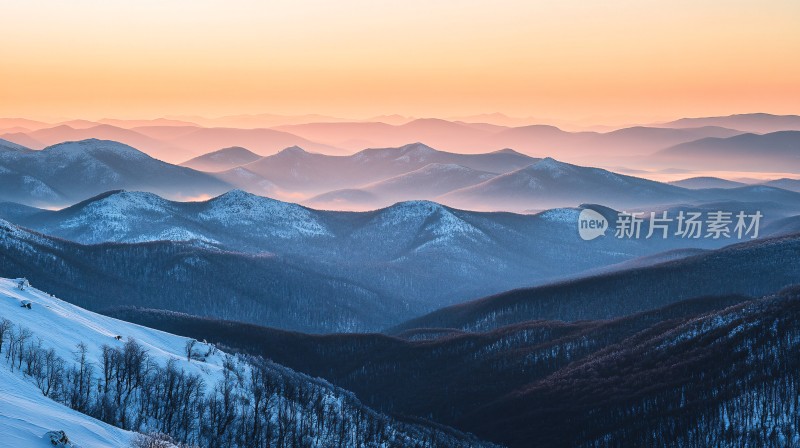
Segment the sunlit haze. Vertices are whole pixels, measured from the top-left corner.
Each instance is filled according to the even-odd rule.
[[[2,72],[0,86],[0,115],[36,118],[149,118],[176,115],[217,116],[246,113],[317,114],[362,118],[383,114],[448,117],[492,112],[592,124],[646,122],[680,117],[751,112],[795,113],[800,100],[800,34],[795,31],[800,17],[800,2],[772,0],[758,2],[698,0],[669,2],[614,0],[601,2],[565,1],[383,1],[345,0],[336,2],[305,0],[286,2],[199,0],[116,2],[94,0],[56,1],[3,2],[0,26]]]

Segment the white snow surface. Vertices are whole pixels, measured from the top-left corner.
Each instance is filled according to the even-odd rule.
[[[100,361],[101,350],[103,345],[122,347],[129,338],[135,339],[148,353],[153,359],[163,366],[170,358],[181,362],[180,366],[188,373],[193,373],[203,375],[209,384],[214,384],[221,376],[224,353],[219,352],[207,358],[206,362],[197,361],[187,362],[184,352],[186,342],[192,339],[174,335],[98,314],[76,306],[31,287],[27,288],[23,291],[17,289],[15,280],[0,278],[0,315],[16,324],[27,328],[43,339],[45,348],[54,348],[57,354],[66,360],[73,361],[76,345],[82,342],[87,345],[89,361],[95,363]],[[32,304],[31,311],[20,307],[21,300],[29,300]],[[198,343],[196,350],[203,351],[203,343]],[[122,340],[114,339],[117,335],[122,336]]]
[[[576,224],[581,211],[573,208],[557,208],[545,211],[538,214],[536,216],[547,221],[551,222],[567,224]]]
[[[222,224],[229,227],[237,225],[259,223],[267,227],[272,234],[279,237],[290,238],[298,235],[313,236],[326,236],[331,235],[330,231],[321,223],[316,220],[312,212],[298,205],[253,195],[240,190],[233,190],[207,202],[207,209],[198,215],[203,220]],[[293,224],[287,228],[284,224],[288,222]]]
[[[53,447],[45,436],[48,431],[63,430],[77,448],[91,448],[129,447],[134,434],[104,423],[73,410],[44,396],[34,384],[7,369],[4,363],[0,369],[0,444],[5,447],[22,448],[36,448]]]
[[[209,386],[214,384],[222,377],[224,353],[218,350],[204,361],[194,360],[187,362],[185,354],[185,344],[189,339],[90,312],[31,287],[19,291],[16,280],[0,278],[0,317],[10,320],[15,326],[29,329],[34,337],[42,340],[44,349],[52,349],[69,363],[73,363],[76,346],[82,342],[88,347],[88,360],[96,365],[100,361],[102,345],[121,347],[130,338],[136,340],[158,364],[164,366],[170,358],[176,360],[178,367],[189,373],[199,374]],[[11,372],[5,360],[0,359],[0,446],[19,448],[51,446],[42,436],[49,430],[64,430],[69,438],[79,447],[128,447],[133,434],[111,426],[72,410],[44,396],[31,380],[18,371]],[[202,351],[209,347],[199,341],[194,349]],[[31,302],[32,309],[22,308],[21,303],[26,300]]]

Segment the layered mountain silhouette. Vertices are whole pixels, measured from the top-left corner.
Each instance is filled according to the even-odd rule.
[[[377,208],[386,206],[396,202],[409,200],[434,198],[451,191],[477,184],[496,177],[496,173],[481,171],[455,164],[431,163],[416,170],[366,185],[357,189],[337,190],[313,197],[304,203],[317,207],[354,207]]]
[[[610,235],[590,242],[581,240],[576,229],[580,209],[557,209],[536,215],[469,212],[426,201],[405,202],[371,212],[325,212],[236,191],[202,202],[172,202],[150,193],[110,192],[56,212],[11,204],[0,204],[0,217],[53,238],[74,241],[80,245],[65,245],[47,240],[34,252],[18,249],[26,246],[27,232],[9,233],[6,276],[26,274],[30,279],[51,278],[52,260],[59,260],[61,274],[87,287],[101,274],[83,268],[82,256],[105,257],[102,265],[120,271],[109,285],[142,271],[126,274],[125,257],[134,257],[143,269],[163,269],[165,277],[175,268],[197,284],[190,289],[205,287],[217,291],[208,284],[219,276],[203,277],[206,268],[229,272],[222,259],[245,275],[282,270],[274,294],[285,294],[308,306],[327,297],[313,292],[329,282],[375,302],[356,318],[343,320],[297,316],[300,309],[289,307],[266,314],[236,307],[220,311],[215,304],[201,305],[230,318],[307,331],[342,331],[377,330],[446,305],[512,289],[575,275],[585,271],[680,247],[717,248],[736,239],[686,241],[679,238],[617,239]],[[131,303],[192,313],[190,304],[165,299],[156,293],[143,302],[142,296],[130,297]],[[310,289],[282,289],[307,277]],[[97,310],[117,302],[116,298],[107,304],[97,301],[89,307]],[[63,283],[50,287],[67,298]],[[125,300],[126,291],[118,291],[119,300]],[[210,301],[210,292],[201,296]],[[340,303],[344,314],[349,308]],[[254,295],[245,300],[260,300]]]
[[[691,194],[682,188],[644,179],[614,173],[603,169],[583,167],[546,158],[538,162],[518,170],[498,176],[485,182],[448,193],[440,198],[443,202],[461,207],[485,209],[504,209],[517,210],[550,208],[559,205],[587,203],[601,203],[613,207],[625,207],[663,204],[691,200]]]
[[[781,131],[762,135],[754,134],[746,134],[725,138],[711,137],[677,145],[660,151],[652,157],[652,161],[673,166],[697,169],[785,172],[800,172],[800,131]]]
[[[498,435],[492,440],[512,446],[528,446],[532,442],[545,446],[598,446],[613,441],[620,446],[675,445],[694,447],[713,446],[734,446],[745,440],[765,446],[796,440],[795,429],[800,421],[793,410],[797,404],[798,364],[792,353],[798,349],[795,334],[800,313],[800,291],[792,289],[764,299],[747,302],[717,311],[664,323],[574,362],[555,373],[487,404],[461,420],[461,426],[468,427],[477,434]],[[577,338],[560,346],[563,356],[572,358],[582,343]],[[586,338],[593,341],[603,337],[602,331]]]
[[[587,319],[608,319],[662,306],[687,298],[709,295],[743,294],[756,296],[773,292],[795,283],[800,272],[800,261],[795,255],[800,248],[800,234],[736,244],[718,250],[642,268],[617,272],[534,288],[522,289],[446,308],[402,324],[393,331],[398,332],[416,328],[450,328],[469,331],[489,330],[529,320],[550,320],[575,321]]]
[[[323,116],[288,117],[263,114],[210,119],[194,117],[147,120],[71,120],[59,123],[0,118],[0,277],[6,297],[30,300],[4,303],[13,321],[30,323],[44,337],[43,311],[71,332],[104,334],[110,347],[133,330],[153,348],[167,343],[165,375],[178,374],[177,365],[222,378],[241,391],[261,380],[267,395],[233,395],[243,418],[236,420],[236,438],[255,433],[255,421],[281,432],[294,425],[296,434],[328,433],[315,441],[360,440],[356,445],[483,446],[482,440],[511,447],[684,446],[794,446],[800,442],[800,336],[800,179],[800,117],[757,114],[698,118],[598,132],[578,132],[490,115],[448,120],[384,116],[363,122]],[[713,211],[731,212],[731,231],[738,211],[762,217],[757,235],[681,238],[675,218],[653,238],[646,237],[651,212],[680,213],[700,213],[706,234]],[[38,338],[0,321],[0,347],[6,352],[6,379],[45,381],[36,364],[54,366]],[[96,322],[117,323],[70,306],[66,302],[194,339],[218,365],[199,359],[184,340],[130,325],[117,332]],[[642,213],[645,221],[639,238],[616,238],[614,228],[622,210]],[[247,359],[287,374],[248,379],[232,365]],[[587,213],[610,226],[594,240],[582,239],[578,219]],[[97,399],[85,406],[95,416],[118,418],[114,401]],[[108,378],[124,359],[92,359]],[[71,363],[75,342],[56,341],[59,352]],[[639,176],[684,175],[689,178],[664,184]],[[269,397],[290,397],[302,406],[276,408]],[[80,371],[69,368],[56,376],[79,383]],[[223,400],[210,402],[209,414],[234,407]],[[77,406],[66,389],[56,392],[62,402]],[[157,403],[146,412],[169,412],[171,406]],[[314,440],[297,436],[289,445],[313,444]],[[225,397],[225,385],[206,389]],[[215,431],[198,419],[199,431]]]
[[[753,113],[749,114],[740,114],[725,116],[690,118],[684,118],[663,124],[665,126],[675,128],[680,128],[704,126],[716,126],[735,129],[747,132],[756,133],[768,133],[789,130],[795,130],[800,131],[800,116],[796,115],[777,115],[762,113]]]
[[[531,125],[510,127],[481,123],[457,122],[435,119],[419,119],[398,125],[382,123],[313,123],[278,127],[277,129],[301,136],[307,139],[353,150],[365,147],[397,146],[409,141],[420,140],[434,147],[449,151],[468,152],[481,152],[497,148],[510,147],[529,154],[556,154],[562,158],[590,158],[595,163],[603,156],[645,155],[673,145],[708,137],[729,137],[745,132],[718,126],[701,126],[692,128],[674,129],[663,127],[634,127],[605,132],[568,132],[550,125]]]
[[[0,146],[0,176],[7,186],[0,195],[0,199],[24,204],[58,207],[113,189],[144,190],[174,199],[207,198],[232,189],[241,189],[255,194],[303,203],[318,208],[348,210],[371,210],[410,200],[434,200],[457,208],[490,211],[503,210],[520,212],[598,202],[619,209],[635,207],[738,201],[781,204],[793,211],[800,202],[797,192],[770,187],[774,185],[796,190],[792,179],[782,179],[764,184],[732,188],[735,184],[704,179],[694,183],[693,187],[720,185],[724,188],[687,188],[558,161],[552,158],[536,159],[509,149],[479,154],[460,154],[440,151],[420,143],[393,148],[366,149],[350,156],[333,156],[310,152],[294,145],[271,156],[262,157],[244,148],[226,148],[184,163],[207,170],[202,172],[157,160],[127,145],[111,141],[91,139],[59,144],[37,152],[7,141]],[[181,126],[165,127],[183,133]]]
[[[685,188],[694,189],[717,188],[734,188],[746,186],[745,183],[733,181],[716,177],[702,176],[699,177],[695,177],[669,182],[669,184]]]
[[[800,192],[800,179],[780,178],[782,179],[778,179],[766,182],[762,185],[793,191],[796,192]]]
[[[231,189],[230,185],[208,174],[159,161],[127,145],[111,141],[91,139],[80,141],[63,143],[48,147],[40,151],[32,151],[23,149],[0,151],[0,178],[4,187],[0,192],[0,200],[30,204],[63,205],[87,198],[109,190],[125,188],[151,191],[175,198],[185,198],[217,194]]]
[[[244,165],[256,161],[262,157],[242,147],[231,147],[222,149],[202,155],[182,163],[180,165],[201,171],[214,172],[224,171]]]
[[[105,119],[96,121],[74,120],[51,124],[29,120],[0,119],[0,137],[36,149],[66,141],[96,138],[115,140],[138,148],[157,158],[176,163],[222,148],[236,146],[245,147],[259,154],[272,154],[286,147],[296,145],[313,152],[340,155],[370,147],[397,147],[412,141],[420,141],[443,150],[466,153],[480,153],[510,147],[532,155],[550,154],[573,162],[588,161],[599,164],[605,157],[642,156],[670,146],[709,137],[725,138],[745,132],[735,128],[707,125],[688,127],[683,125],[672,127],[666,125],[633,127],[604,132],[569,132],[547,125],[504,126],[482,122],[470,122],[435,119],[388,119],[368,122],[336,119],[324,122],[322,116],[262,118],[254,116],[215,120],[192,117],[186,119],[126,120]]]
[[[174,163],[178,163],[199,155],[222,148],[237,146],[245,147],[263,154],[273,153],[288,146],[301,145],[311,150],[332,153],[341,153],[338,149],[310,141],[297,136],[276,130],[266,129],[208,128],[196,126],[163,126],[153,125],[129,128],[124,128],[106,124],[92,124],[86,127],[75,127],[65,124],[24,132],[8,132],[1,134],[0,138],[14,142],[33,149],[40,149],[67,141],[74,141],[94,138],[117,141],[140,149],[157,158]]]
[[[33,281],[74,304],[96,311],[126,305],[161,308],[209,316],[218,316],[313,332],[350,331],[365,330],[408,313],[408,306],[401,299],[389,300],[369,288],[352,281],[334,277],[270,254],[244,254],[221,251],[198,242],[162,241],[137,244],[116,244],[83,245],[31,232],[0,220],[0,271],[16,278],[23,274]]]
[[[264,356],[307,374],[324,378],[353,392],[372,407],[425,418],[453,426],[507,446],[592,446],[612,444],[644,446],[655,438],[660,446],[684,439],[682,446],[703,447],[710,439],[722,445],[746,438],[755,442],[786,433],[790,439],[798,419],[792,411],[796,401],[797,361],[791,354],[797,347],[796,334],[800,309],[800,296],[795,286],[757,300],[743,295],[702,296],[618,318],[575,322],[533,320],[476,333],[423,329],[404,332],[401,339],[373,334],[315,336],[155,310],[122,308],[113,311],[112,315],[144,325],[197,338],[205,338],[251,354]],[[636,409],[636,418],[627,417],[631,409]],[[701,427],[703,436],[694,434]],[[773,402],[771,396],[784,397]]]
[[[490,153],[478,154],[462,154],[439,151],[421,143],[415,143],[393,148],[366,149],[350,156],[330,156],[308,152],[298,147],[290,147],[272,156],[268,156],[244,166],[249,170],[271,181],[281,188],[292,191],[318,194],[344,188],[355,188],[411,172],[432,164],[454,164],[475,170],[493,173],[502,173],[526,166],[538,160],[511,150],[502,150]]]
[[[275,128],[301,137],[352,150],[357,150],[367,147],[399,146],[411,141],[423,141],[433,146],[463,152],[482,152],[488,149],[482,142],[490,133],[485,130],[472,127],[467,124],[438,119],[417,119],[406,123],[394,125],[379,122],[363,123],[312,123],[283,126]]]

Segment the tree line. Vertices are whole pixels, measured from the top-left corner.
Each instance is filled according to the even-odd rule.
[[[261,358],[223,354],[220,372],[203,375],[186,371],[180,364],[197,361],[190,351],[189,360],[174,358],[160,364],[137,340],[129,339],[115,346],[103,345],[97,361],[92,362],[87,344],[80,343],[74,348],[71,359],[63,359],[28,328],[0,319],[0,357],[11,371],[23,373],[48,397],[75,410],[120,428],[137,432],[163,435],[180,446],[263,448],[304,447],[422,447],[477,446],[484,444],[471,437],[451,430],[401,422],[363,406],[351,393],[332,386],[323,380],[311,378]],[[208,356],[214,355],[215,347],[209,346]]]

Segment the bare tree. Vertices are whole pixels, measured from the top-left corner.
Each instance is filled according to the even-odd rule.
[[[166,434],[158,433],[151,433],[147,434],[138,434],[131,443],[131,448],[174,448],[177,444],[171,437]]]
[[[0,321],[0,354],[2,354],[3,345],[6,335],[11,331],[13,324],[11,321],[3,317]]]
[[[187,359],[190,362],[192,358],[194,353],[193,352],[195,346],[197,342],[195,339],[191,339],[186,342],[185,347],[185,351]]]

